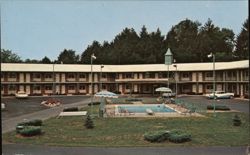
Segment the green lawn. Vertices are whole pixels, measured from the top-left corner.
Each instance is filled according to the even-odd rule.
[[[22,143],[52,145],[75,146],[149,146],[167,146],[174,145],[197,146],[219,145],[230,146],[249,145],[249,118],[247,114],[237,113],[240,117],[242,121],[242,125],[239,127],[232,126],[232,118],[235,113],[217,113],[217,117],[213,117],[213,114],[206,114],[207,117],[201,118],[194,117],[180,118],[94,118],[95,129],[85,129],[84,124],[84,117],[74,117],[52,118],[45,121],[42,127],[44,134],[40,136],[32,137],[22,137],[13,132],[8,133],[3,135],[3,141],[9,142]],[[145,132],[150,131],[160,130],[162,129],[170,130],[179,129],[184,130],[192,135],[192,141],[181,144],[175,144],[167,141],[160,143],[151,143],[144,140],[143,135]],[[94,106],[94,112],[97,112],[98,106]],[[90,110],[88,106],[86,110]]]

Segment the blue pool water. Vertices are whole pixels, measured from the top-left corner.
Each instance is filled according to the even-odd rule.
[[[156,113],[159,112],[175,112],[175,111],[169,108],[162,104],[156,104],[152,105],[119,105],[118,107],[118,111],[121,112],[121,110],[126,110],[133,113],[146,113],[146,109],[150,109],[154,112]]]

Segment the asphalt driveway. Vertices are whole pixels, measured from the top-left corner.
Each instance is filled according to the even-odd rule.
[[[5,103],[6,107],[6,109],[5,110],[1,112],[2,118],[2,120],[6,120],[6,119],[15,117],[31,113],[43,110],[50,109],[50,108],[43,105],[41,105],[41,102],[50,98],[55,98],[59,100],[60,100],[61,104],[64,105],[70,104],[72,103],[79,102],[87,98],[89,98],[89,96],[46,96],[43,97],[41,96],[37,97],[30,97],[26,99],[16,99],[15,97],[1,98],[1,103]]]
[[[2,151],[3,155],[59,155],[247,155],[247,146],[233,147],[228,146],[208,147],[182,147],[184,146],[176,147],[137,147],[133,148],[129,147],[130,148],[124,147],[113,148],[93,147],[60,147],[44,146],[17,144],[3,144]]]
[[[191,104],[201,104],[206,106],[209,105],[213,105],[215,103],[217,105],[224,105],[228,106],[231,110],[235,110],[240,112],[249,113],[249,100],[243,99],[236,99],[238,98],[230,99],[217,99],[219,100],[208,99],[204,96],[181,96],[180,99]]]

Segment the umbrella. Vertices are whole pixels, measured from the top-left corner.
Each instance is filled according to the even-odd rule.
[[[169,88],[165,87],[158,87],[160,88],[156,88],[155,91],[160,92],[171,92],[173,91]]]
[[[114,98],[118,98],[118,95],[114,93],[107,91],[102,91],[98,92],[93,96],[97,97],[101,97]]]

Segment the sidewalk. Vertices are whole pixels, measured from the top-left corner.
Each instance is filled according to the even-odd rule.
[[[70,104],[65,105],[61,105],[57,107],[55,107],[48,109],[36,112],[23,115],[7,119],[3,121],[2,122],[2,134],[10,131],[15,130],[16,124],[24,121],[25,120],[30,120],[39,119],[44,120],[48,119],[52,117],[58,116],[61,111],[66,107],[72,107],[76,106],[81,107],[85,106],[90,102],[90,98],[89,98],[82,101]]]

